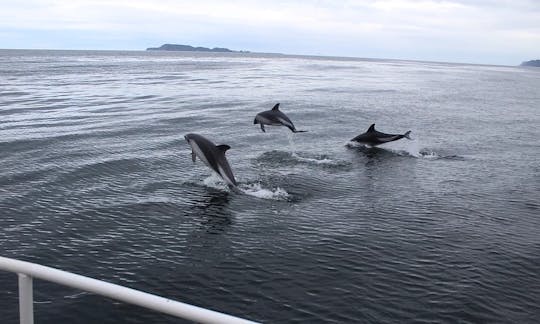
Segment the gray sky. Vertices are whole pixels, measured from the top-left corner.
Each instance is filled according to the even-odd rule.
[[[540,0],[417,0],[360,1],[302,0],[198,0],[192,1],[166,0],[0,0],[0,48],[95,49],[114,49],[141,50],[167,43],[187,44],[196,46],[219,47],[260,52],[406,59],[516,65],[525,60],[540,58]]]

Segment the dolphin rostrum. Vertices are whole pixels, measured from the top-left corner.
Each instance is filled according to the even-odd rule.
[[[307,132],[302,130],[297,130],[292,122],[284,113],[279,110],[279,102],[270,110],[264,111],[257,114],[254,120],[254,124],[260,124],[261,129],[264,133],[265,131],[264,125],[280,126],[284,126],[288,127],[291,131],[295,133],[302,132]]]
[[[236,188],[237,184],[229,164],[225,156],[225,152],[231,147],[227,145],[216,145],[206,138],[197,134],[191,133],[184,136],[192,150],[192,159],[194,163],[197,157],[218,174],[228,184],[229,188]]]
[[[408,131],[404,134],[388,134],[380,132],[375,129],[375,124],[372,124],[365,133],[361,134],[350,140],[371,146],[375,146],[377,145],[394,141],[404,138],[411,139],[409,135],[412,131]]]

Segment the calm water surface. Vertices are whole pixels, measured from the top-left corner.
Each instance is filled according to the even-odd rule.
[[[380,60],[362,60],[244,54],[2,50],[0,58],[0,255],[36,262],[254,320],[270,323],[538,323],[540,312],[540,69]],[[36,321],[40,323],[174,323],[177,319],[64,287],[35,280]],[[220,144],[229,144],[228,159],[245,194],[234,194],[199,161],[193,165],[184,134],[197,132]],[[399,134],[411,129],[413,141],[403,140],[373,149],[351,145],[348,140],[365,131],[373,122],[380,131]],[[18,322],[16,275],[0,272],[0,317],[3,323]],[[265,134],[252,122],[255,114],[278,103],[298,128],[310,132],[292,135],[285,127],[268,127]]]

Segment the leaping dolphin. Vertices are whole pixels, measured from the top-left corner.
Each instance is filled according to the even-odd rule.
[[[279,102],[270,110],[264,111],[257,114],[254,120],[254,124],[260,124],[261,129],[264,133],[265,131],[264,125],[281,126],[285,126],[289,128],[293,133],[308,132],[303,130],[297,130],[292,122],[284,113],[279,110]]]
[[[412,139],[408,136],[412,131],[408,131],[404,134],[388,134],[380,132],[375,129],[375,124],[372,124],[365,133],[361,134],[350,140],[371,146],[375,146],[386,143],[398,140],[403,138]]]
[[[235,179],[229,164],[225,156],[225,152],[230,149],[229,145],[216,145],[206,138],[197,134],[190,133],[190,134],[185,135],[185,139],[191,147],[192,151],[192,159],[194,163],[197,156],[209,167],[222,177],[224,181],[228,184],[229,188],[234,189],[237,187],[237,183]]]

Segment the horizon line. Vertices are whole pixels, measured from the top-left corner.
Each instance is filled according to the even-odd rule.
[[[257,52],[246,50],[231,50],[231,52],[216,52],[194,51],[155,50],[141,49],[81,49],[59,48],[0,48],[0,50],[45,51],[93,51],[100,52],[98,51],[107,52],[147,52],[188,53],[192,52],[210,54],[227,54],[248,55],[253,54],[270,55],[294,57],[328,58],[341,59],[356,60],[403,61],[425,63],[454,64],[488,66],[511,67],[520,67],[520,64],[515,65],[482,63],[462,62],[440,61],[425,59],[390,58],[376,58],[353,56],[323,55],[313,54],[297,54],[273,52]]]

